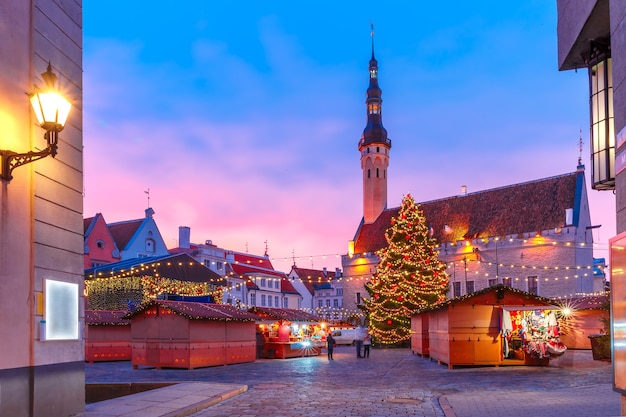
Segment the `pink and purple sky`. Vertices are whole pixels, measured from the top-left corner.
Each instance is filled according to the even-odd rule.
[[[148,3],[113,0],[84,2],[84,122],[85,218],[101,212],[107,222],[142,218],[149,202],[168,248],[178,246],[178,226],[190,226],[192,243],[208,240],[223,248],[262,255],[266,246],[276,269],[288,272],[295,256],[298,267],[332,270],[341,266],[338,255],[345,254],[362,216],[362,189],[358,142],[365,124],[365,95],[371,51],[370,22],[375,24],[375,49],[383,98],[383,122],[392,140],[388,186],[388,207],[399,206],[403,195],[410,192],[418,202],[459,195],[463,184],[471,192],[572,172],[577,168],[580,130],[583,142],[582,160],[589,174],[589,123],[586,70],[558,72],[555,1],[506,2],[491,0],[478,2],[322,1],[308,4],[290,1],[260,2],[155,1]],[[615,234],[615,195],[589,189],[593,225],[603,225],[594,231],[597,257],[607,257],[608,239]]]

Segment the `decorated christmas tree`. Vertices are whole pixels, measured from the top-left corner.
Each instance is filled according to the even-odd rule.
[[[435,249],[436,241],[431,238],[423,211],[410,195],[406,195],[403,199],[399,214],[391,220],[391,225],[385,235],[388,245],[377,252],[379,259],[377,271],[365,286],[370,298],[364,300],[364,308],[368,316],[370,333],[376,341],[386,345],[397,344],[410,340],[410,315],[414,312],[445,300],[449,282],[445,263],[438,260],[438,255]]]

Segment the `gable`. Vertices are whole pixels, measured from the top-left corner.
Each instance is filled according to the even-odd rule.
[[[579,188],[585,183],[577,178],[584,176],[584,171],[572,173],[473,193],[420,203],[427,221],[431,228],[432,236],[440,243],[475,238],[510,235],[554,229],[565,226],[566,209],[574,209],[573,225],[577,227],[581,195]],[[387,245],[384,232],[391,226],[391,219],[399,214],[400,207],[383,211],[373,223],[361,225],[355,238],[355,253],[374,252]]]

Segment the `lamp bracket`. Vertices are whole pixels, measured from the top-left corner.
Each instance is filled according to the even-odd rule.
[[[37,152],[31,151],[24,153],[19,153],[8,150],[0,150],[0,158],[2,170],[0,176],[5,181],[9,182],[12,178],[12,171],[18,167],[49,156],[55,157],[57,152],[58,132],[54,131],[47,131],[45,135],[48,145],[46,149]]]

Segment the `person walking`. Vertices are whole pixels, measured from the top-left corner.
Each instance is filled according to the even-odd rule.
[[[259,359],[264,357],[265,339],[264,335],[263,334],[260,330],[257,330],[256,335],[256,348],[257,352],[256,354],[256,358]]]
[[[335,345],[335,340],[332,336],[332,332],[329,332],[326,338],[327,345],[328,359],[329,360],[334,360],[333,357],[333,352]]]
[[[368,358],[369,358],[370,353],[370,349],[372,342],[371,337],[367,331],[366,329],[366,333],[363,342],[363,357]]]
[[[359,325],[356,329],[355,336],[355,341],[354,341],[356,348],[357,358],[363,358],[362,354],[361,354],[363,343],[364,336],[363,332],[363,328]]]

